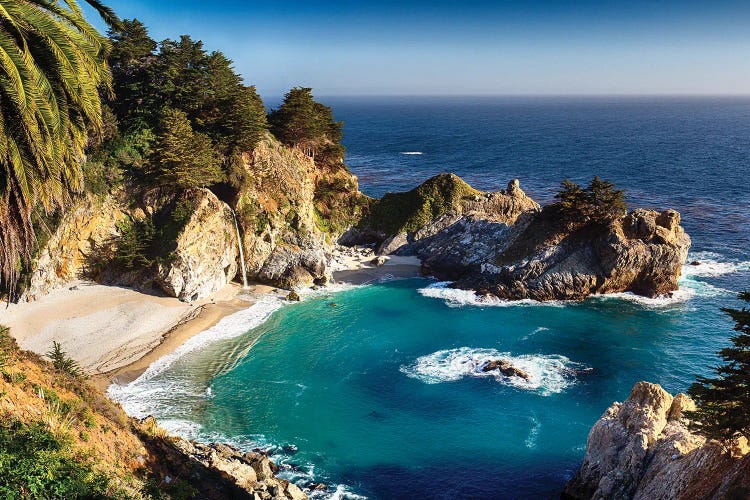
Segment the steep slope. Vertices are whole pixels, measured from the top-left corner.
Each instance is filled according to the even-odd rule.
[[[688,430],[684,412],[695,409],[694,403],[684,393],[673,397],[659,386],[645,382],[638,382],[625,402],[612,404],[590,431],[585,458],[577,476],[566,486],[563,496],[570,499],[615,498],[646,500],[749,498],[750,494],[750,450],[744,437],[731,449],[692,433]]]
[[[141,423],[127,417],[120,407],[83,379],[57,369],[35,354],[19,350],[5,328],[0,327],[0,495],[4,498],[191,498],[203,499],[244,498],[286,498],[300,500],[307,497],[298,487],[274,476],[278,467],[260,453],[244,453],[224,445],[203,445],[168,436],[150,418]]]

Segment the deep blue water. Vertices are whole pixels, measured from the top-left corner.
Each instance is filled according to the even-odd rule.
[[[115,391],[130,413],[153,414],[168,428],[202,440],[228,440],[245,447],[261,446],[272,450],[279,461],[293,467],[285,473],[300,482],[323,481],[335,497],[354,493],[374,498],[543,498],[556,496],[582,460],[588,429],[613,401],[624,399],[637,380],[657,382],[673,393],[687,389],[696,374],[706,374],[731,333],[731,324],[718,308],[738,305],[735,292],[750,287],[749,216],[750,99],[512,99],[504,98],[356,99],[326,99],[344,122],[349,164],[368,195],[412,188],[430,175],[452,170],[480,189],[500,189],[516,176],[530,196],[548,202],[564,177],[585,183],[597,174],[625,188],[633,205],[678,209],[693,240],[692,258],[704,264],[687,268],[680,290],[672,300],[636,300],[628,295],[592,299],[579,304],[481,304],[470,294],[448,290],[426,279],[392,281],[311,296],[299,304],[284,306],[268,298],[193,340],[176,361],[162,363],[135,384]],[[532,381],[478,376],[477,365],[501,353],[532,373]]]

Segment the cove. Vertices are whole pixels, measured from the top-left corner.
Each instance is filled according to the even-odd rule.
[[[285,468],[284,475],[304,485],[323,482],[329,486],[320,496],[366,496],[372,498],[535,498],[556,496],[581,462],[589,429],[613,400],[623,400],[638,380],[657,381],[673,393],[687,388],[697,374],[706,373],[715,346],[724,344],[730,325],[717,307],[733,303],[732,293],[709,284],[710,277],[694,276],[683,279],[681,293],[674,299],[642,300],[627,296],[599,297],[580,303],[483,303],[467,292],[452,290],[426,279],[397,280],[311,296],[302,302],[277,309],[266,322],[240,335],[215,341],[185,354],[164,369],[121,389],[115,395],[132,415],[154,415],[167,429],[198,440],[231,442],[245,449],[259,447],[269,451]],[[482,360],[498,354],[509,357],[533,375],[534,383],[477,373]]]

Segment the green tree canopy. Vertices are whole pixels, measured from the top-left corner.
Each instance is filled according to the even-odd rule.
[[[245,86],[241,78],[233,69],[232,62],[220,52],[206,52],[202,42],[183,35],[179,40],[164,40],[158,45],[150,38],[146,29],[138,20],[123,21],[121,29],[109,31],[113,46],[112,64],[116,97],[112,105],[123,130],[128,133],[146,129],[155,130],[159,128],[166,109],[182,111],[190,122],[192,129],[209,137],[220,157],[226,174],[240,162],[242,153],[250,151],[267,129],[265,106],[253,86]]]
[[[341,140],[343,136],[343,122],[334,121],[332,109],[314,100],[311,88],[301,87],[294,87],[286,94],[280,107],[270,113],[268,118],[272,132],[279,140],[288,145],[300,148],[308,154],[321,157],[315,161],[332,162],[340,162],[344,152]]]
[[[83,181],[81,162],[90,131],[97,132],[102,128],[100,89],[109,90],[111,77],[107,61],[110,45],[107,38],[98,33],[86,20],[78,4],[73,0],[62,2],[47,0],[0,0],[0,284],[13,296],[21,264],[30,261],[36,239],[31,221],[32,211],[39,205],[48,213],[65,204],[70,194],[81,189]],[[114,13],[96,0],[88,0],[111,23],[117,23]]]
[[[750,439],[750,311],[746,306],[741,309],[726,308],[721,309],[735,321],[734,331],[740,332],[731,338],[732,346],[722,349],[719,353],[725,364],[716,368],[716,378],[699,377],[687,392],[695,401],[698,407],[697,411],[689,414],[691,429],[707,437],[727,442],[740,435]],[[750,302],[750,293],[744,292],[738,297],[746,302]]]
[[[209,137],[202,133],[193,131],[189,120],[183,111],[172,109],[165,109],[151,160],[150,175],[156,185],[167,188],[176,189],[183,189],[210,186],[224,179],[220,157],[214,149]]]
[[[592,223],[600,225],[608,225],[612,222],[621,218],[626,214],[627,208],[624,191],[616,189],[613,183],[601,179],[597,176],[593,178],[590,184],[585,188],[569,180],[564,180],[561,185],[561,189],[555,197],[558,201],[557,207],[566,222],[583,223]]]

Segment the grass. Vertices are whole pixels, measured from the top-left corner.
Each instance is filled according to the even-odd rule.
[[[421,228],[434,218],[450,211],[460,209],[464,201],[480,193],[458,177],[452,174],[441,174],[429,179],[413,190],[403,193],[388,193],[372,205],[369,216],[364,219],[360,226],[374,230],[390,236],[404,232],[411,233]]]

